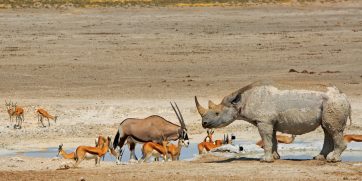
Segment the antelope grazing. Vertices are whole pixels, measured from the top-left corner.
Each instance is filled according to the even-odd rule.
[[[167,152],[170,156],[173,162],[174,161],[179,160],[179,159],[181,152],[183,146],[188,147],[188,145],[183,139],[179,139],[177,145],[177,146],[173,144],[171,144],[167,145]]]
[[[8,116],[9,114],[9,119],[10,123],[12,123],[12,119],[14,115],[15,111],[14,107],[13,107],[11,102],[8,103],[8,101],[7,103],[5,99],[5,105],[7,110]]]
[[[109,137],[108,136],[106,140],[103,144],[99,144],[99,141],[98,144],[99,147],[83,146],[78,146],[75,153],[74,160],[76,160],[74,167],[76,167],[85,159],[95,159],[95,165],[98,166],[100,165],[100,158],[106,154],[110,148],[111,144],[111,138]],[[104,137],[103,139],[105,139]]]
[[[215,143],[213,142],[212,137],[214,132],[213,130],[211,131],[207,130],[207,135],[204,140],[204,142],[199,143],[198,146],[198,150],[199,154],[203,154],[206,149],[207,152],[213,149],[221,146],[222,144],[229,143],[228,135],[226,139],[225,134],[224,136],[224,140],[216,140]],[[209,140],[207,143],[207,138],[209,138]]]
[[[155,157],[155,160],[159,160],[157,159],[162,155],[163,160],[166,161],[167,161],[167,154],[168,150],[167,149],[167,145],[169,142],[166,137],[165,139],[163,136],[161,143],[162,141],[162,145],[157,143],[152,142],[148,142],[144,144],[142,148],[142,152],[143,156],[142,157],[139,161],[139,163],[141,163],[149,160],[150,157],[153,156]]]
[[[74,159],[75,155],[74,152],[68,153],[67,154],[63,148],[63,144],[61,144],[61,146],[60,144],[58,148],[58,152],[57,156],[61,155],[64,159]]]
[[[49,119],[55,120],[54,121],[56,124],[57,116],[53,116],[49,114],[46,110],[39,108],[38,110],[37,108],[36,114],[37,112],[38,122],[39,125],[39,121],[41,123],[44,128],[46,126],[43,123],[43,118],[46,118],[48,121],[48,125],[50,128],[50,123]]]
[[[63,144],[60,144],[58,148],[58,152],[57,156],[61,155],[64,159],[73,159],[75,158],[75,154],[74,152],[68,153],[67,154],[63,148]],[[96,147],[101,148],[102,145],[103,147],[103,145],[105,141],[104,142],[104,137],[100,136],[99,135],[98,139],[95,140],[95,143]],[[96,157],[92,155],[87,153],[85,157],[86,160],[93,159],[97,158]]]
[[[362,135],[352,134],[348,135],[344,135],[344,141],[347,143],[349,143],[353,141],[358,142],[362,142]]]
[[[277,142],[280,143],[288,144],[292,143],[295,139],[296,135],[289,136],[285,135],[276,135]],[[264,144],[263,140],[260,140],[255,144],[262,148],[264,148]]]
[[[173,141],[177,140],[181,138],[188,144],[189,141],[186,126],[182,115],[176,103],[175,104],[176,108],[170,103],[179,121],[180,126],[170,122],[163,118],[157,115],[150,116],[146,118],[142,119],[130,118],[126,119],[121,123],[119,127],[113,143],[113,148],[122,149],[126,140],[129,146],[131,152],[130,156],[130,160],[136,160],[135,152],[135,148],[136,142],[142,143],[151,142],[158,142],[161,138],[163,134],[169,141]],[[118,157],[117,163],[119,163],[122,157]]]
[[[13,109],[15,110],[13,114],[16,118],[16,125],[15,123],[14,128],[16,128],[21,129],[22,125],[22,122],[24,122],[24,109],[22,107],[18,106],[17,107],[17,103],[13,104],[12,105]]]

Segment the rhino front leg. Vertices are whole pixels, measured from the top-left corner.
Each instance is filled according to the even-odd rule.
[[[264,143],[264,156],[259,160],[262,162],[272,162],[274,161],[274,157],[272,153],[273,149],[273,140],[272,142],[273,136],[273,125],[271,124],[263,123],[261,122],[257,124],[257,125],[259,132],[260,135]]]

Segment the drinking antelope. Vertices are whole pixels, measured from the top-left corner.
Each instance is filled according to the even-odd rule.
[[[288,144],[292,143],[295,139],[296,135],[289,136],[285,135],[276,135],[277,142],[280,143]],[[255,144],[262,148],[264,148],[264,144],[263,140],[260,140]]]
[[[61,146],[60,144],[58,148],[58,152],[57,156],[61,155],[64,159],[74,159],[75,155],[74,152],[68,153],[67,154],[63,148],[63,144],[61,144]]]
[[[207,135],[204,140],[204,141],[198,144],[198,148],[199,154],[201,154],[206,150],[207,152],[210,151],[210,150],[221,146],[222,144],[229,143],[228,135],[226,138],[224,134],[224,140],[217,140],[214,142],[213,143],[212,137],[214,132],[213,130],[211,131],[207,130]],[[209,138],[209,142],[205,141],[208,139],[206,138]]]
[[[63,144],[60,144],[58,148],[58,152],[57,156],[61,155],[64,159],[73,159],[75,158],[75,154],[74,152],[68,153],[67,154],[63,148]],[[95,146],[99,148],[101,148],[102,145],[103,147],[104,141],[105,143],[104,137],[100,136],[99,135],[98,139],[95,140]],[[86,160],[92,159],[96,159],[95,158],[94,156],[87,153],[85,157]]]
[[[347,143],[349,143],[353,141],[358,142],[362,142],[362,135],[352,134],[348,135],[344,135],[344,141]]]
[[[109,137],[107,137],[106,141],[101,145],[99,144],[98,146],[100,147],[82,146],[78,146],[76,150],[74,160],[76,160],[74,167],[77,167],[81,162],[82,161],[87,158],[92,159],[92,158],[96,160],[95,161],[96,166],[99,166],[100,164],[100,158],[106,154],[110,148],[111,146],[111,138]],[[105,139],[104,137],[103,139]]]
[[[163,160],[166,161],[167,161],[167,154],[168,150],[167,149],[167,145],[169,142],[167,139],[167,138],[162,137],[162,145],[154,142],[147,142],[143,144],[142,151],[143,156],[142,157],[139,161],[139,163],[141,163],[149,160],[150,157],[153,156],[155,157],[155,160],[159,160],[157,159],[162,155]]]
[[[50,128],[50,123],[49,119],[51,119],[55,121],[55,124],[58,116],[53,116],[49,114],[46,110],[39,108],[38,110],[37,108],[36,114],[37,112],[38,122],[39,125],[39,121],[41,123],[44,128],[46,126],[43,123],[43,118],[46,118],[48,121],[48,125]]]

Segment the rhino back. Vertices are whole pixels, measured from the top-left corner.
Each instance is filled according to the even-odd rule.
[[[244,97],[244,109],[245,117],[253,120],[262,121],[273,122],[277,130],[282,132],[294,134],[303,134],[312,131],[318,127],[321,123],[322,106],[323,100],[326,95],[324,92],[303,90],[280,90],[272,86],[263,86],[250,90]]]

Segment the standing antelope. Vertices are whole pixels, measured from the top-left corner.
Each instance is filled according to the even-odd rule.
[[[126,140],[129,146],[131,152],[130,156],[130,160],[137,159],[135,155],[135,147],[136,143],[158,142],[163,134],[169,141],[173,140],[173,141],[177,140],[181,138],[185,140],[187,145],[189,141],[186,126],[182,115],[176,103],[175,102],[176,109],[171,102],[171,105],[180,123],[180,126],[170,122],[163,118],[157,115],[150,116],[146,118],[142,119],[130,118],[126,119],[121,123],[119,127],[113,143],[113,148],[119,147],[118,151],[122,148]],[[117,164],[121,161],[121,157],[118,156]]]
[[[7,112],[9,116],[10,123],[12,123],[12,119],[14,115],[15,111],[15,109],[13,107],[11,102],[8,103],[8,101],[7,103],[5,99],[5,104],[7,111]]]
[[[344,140],[346,143],[350,143],[352,141],[358,142],[362,142],[362,135],[352,134],[348,135],[344,135]]]
[[[22,107],[18,106],[17,107],[17,103],[13,104],[12,103],[13,110],[14,108],[14,112],[13,114],[16,118],[16,125],[15,123],[14,128],[22,129],[21,128],[22,122],[24,122],[24,109]]]
[[[148,142],[143,144],[142,151],[143,156],[142,157],[139,161],[139,163],[141,163],[147,161],[152,156],[154,156],[156,161],[162,155],[163,160],[166,161],[167,161],[167,154],[168,150],[167,149],[167,145],[169,142],[167,139],[167,138],[162,137],[162,145],[154,142]]]
[[[170,156],[173,162],[174,161],[179,160],[180,154],[181,154],[181,150],[183,146],[188,147],[188,144],[185,143],[185,140],[181,139],[179,139],[178,142],[177,146],[173,144],[171,144],[167,145],[167,152]]]
[[[111,138],[109,137],[107,137],[106,141],[101,145],[99,144],[100,147],[82,146],[78,146],[75,153],[74,160],[76,160],[74,167],[77,167],[84,159],[89,158],[91,159],[91,157],[95,158],[95,162],[96,166],[99,166],[100,164],[100,158],[106,154],[110,148],[111,146]]]
[[[36,114],[37,112],[38,122],[39,125],[39,121],[41,123],[44,128],[46,126],[43,123],[43,118],[47,118],[48,122],[48,126],[50,127],[50,123],[49,119],[51,119],[55,121],[55,124],[58,116],[53,116],[48,113],[48,112],[43,109],[39,108],[38,110],[37,108]]]

